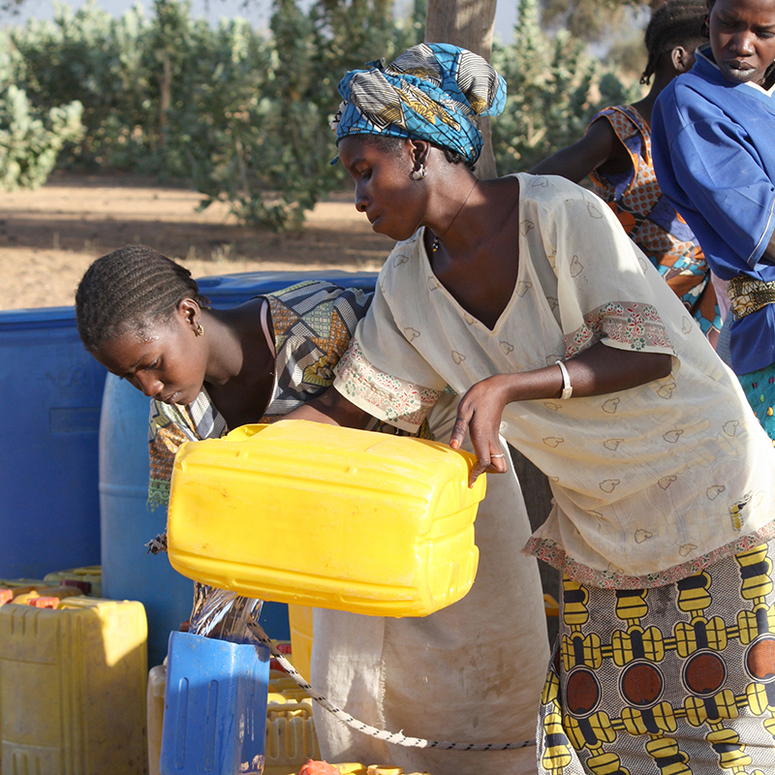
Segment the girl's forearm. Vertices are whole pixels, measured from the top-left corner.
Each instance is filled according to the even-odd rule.
[[[370,415],[351,403],[335,389],[331,387],[321,395],[307,402],[300,407],[287,414],[284,419],[304,419],[310,421],[355,428],[365,428],[370,418]]]

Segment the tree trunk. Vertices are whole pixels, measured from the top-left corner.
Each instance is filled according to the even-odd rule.
[[[426,42],[446,42],[469,49],[490,61],[496,4],[496,0],[428,0],[425,36]],[[550,511],[552,497],[547,477],[517,450],[510,448],[525,500],[532,529],[534,530],[545,521]],[[480,127],[484,138],[482,154],[477,165],[477,176],[483,179],[493,178],[497,175],[492,147],[489,118],[481,119]],[[546,564],[538,563],[544,591],[557,599],[560,593],[558,571]],[[554,618],[547,621],[551,643],[556,635],[558,627],[558,620]]]
[[[496,0],[428,0],[427,7],[425,38],[426,42],[449,43],[463,47],[480,55],[488,61],[491,59]],[[497,175],[491,140],[491,131],[489,118],[484,118],[479,120],[484,142],[481,156],[477,163],[476,175],[482,179],[493,178]]]
[[[160,96],[160,106],[158,132],[158,145],[163,148],[166,144],[165,139],[165,133],[168,114],[171,104],[171,89],[172,73],[170,57],[168,51],[164,51],[162,61],[162,72],[159,76]]]

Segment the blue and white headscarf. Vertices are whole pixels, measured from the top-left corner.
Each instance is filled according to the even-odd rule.
[[[478,159],[482,146],[482,136],[477,124],[477,117],[496,115],[502,112],[506,96],[506,82],[485,59],[465,49],[448,44],[423,43],[409,49],[387,66],[382,61],[366,63],[370,69],[349,71],[340,82],[338,89],[343,99],[332,125],[337,134],[337,142],[347,135],[370,134],[427,140],[439,146],[460,152],[471,165]]]

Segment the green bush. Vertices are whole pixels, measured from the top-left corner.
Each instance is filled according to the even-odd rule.
[[[82,108],[81,102],[74,101],[67,105],[52,108],[47,111],[37,111],[32,108],[25,92],[10,84],[0,94],[0,185],[7,190],[23,188],[33,189],[43,184],[54,167],[59,153],[65,142],[78,142],[84,134],[81,122]]]
[[[144,63],[145,40],[149,33],[150,25],[139,6],[126,13],[118,20],[98,8],[92,0],[75,12],[67,5],[56,5],[54,21],[31,20],[25,27],[11,31],[10,42],[20,59],[15,80],[27,93],[31,103],[39,109],[79,100],[83,106],[83,121],[87,131],[81,144],[65,148],[63,163],[91,167],[105,166],[131,168],[138,164],[149,151],[147,122],[152,104],[149,93],[149,74]]]
[[[242,20],[223,21],[215,30],[204,21],[192,19],[189,4],[181,0],[155,0],[147,18],[139,5],[115,19],[91,1],[77,11],[58,5],[53,22],[34,21],[9,33],[0,48],[0,94],[4,94],[4,126],[14,126],[13,151],[6,151],[8,179],[42,182],[58,150],[60,166],[138,171],[192,184],[203,196],[202,207],[222,200],[242,222],[286,230],[298,227],[317,201],[344,182],[342,166],[329,164],[336,152],[329,123],[338,105],[337,82],[346,71],[382,56],[389,60],[424,36],[425,1],[417,0],[409,20],[394,20],[392,0],[273,0],[270,35],[264,36]],[[505,113],[492,122],[494,148],[500,173],[529,168],[556,149],[580,137],[597,106],[630,98],[624,86],[578,43],[561,33],[551,40],[539,27],[536,0],[521,0],[513,44],[496,48],[492,59],[510,84]],[[82,107],[83,136],[76,133],[76,99]]]
[[[495,48],[492,61],[508,82],[508,95],[504,113],[492,122],[493,144],[499,174],[527,170],[557,150],[574,142],[582,136],[591,117],[602,107],[624,103],[636,98],[637,89],[624,85],[613,72],[604,69],[599,60],[587,53],[583,43],[572,39],[566,31],[561,31],[552,39],[540,28],[538,0],[520,0],[512,45]]]

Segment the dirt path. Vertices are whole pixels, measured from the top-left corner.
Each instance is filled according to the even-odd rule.
[[[201,213],[196,211],[201,197],[194,191],[156,185],[151,181],[127,176],[59,176],[37,191],[5,192],[0,200],[0,310],[72,304],[75,287],[86,268],[96,258],[126,243],[144,243],[185,264],[196,277],[260,270],[338,269],[348,271],[377,271],[393,245],[389,239],[373,233],[365,217],[355,211],[349,191],[319,204],[309,216],[303,231],[293,234],[281,234],[238,226],[222,206],[214,206]]]

